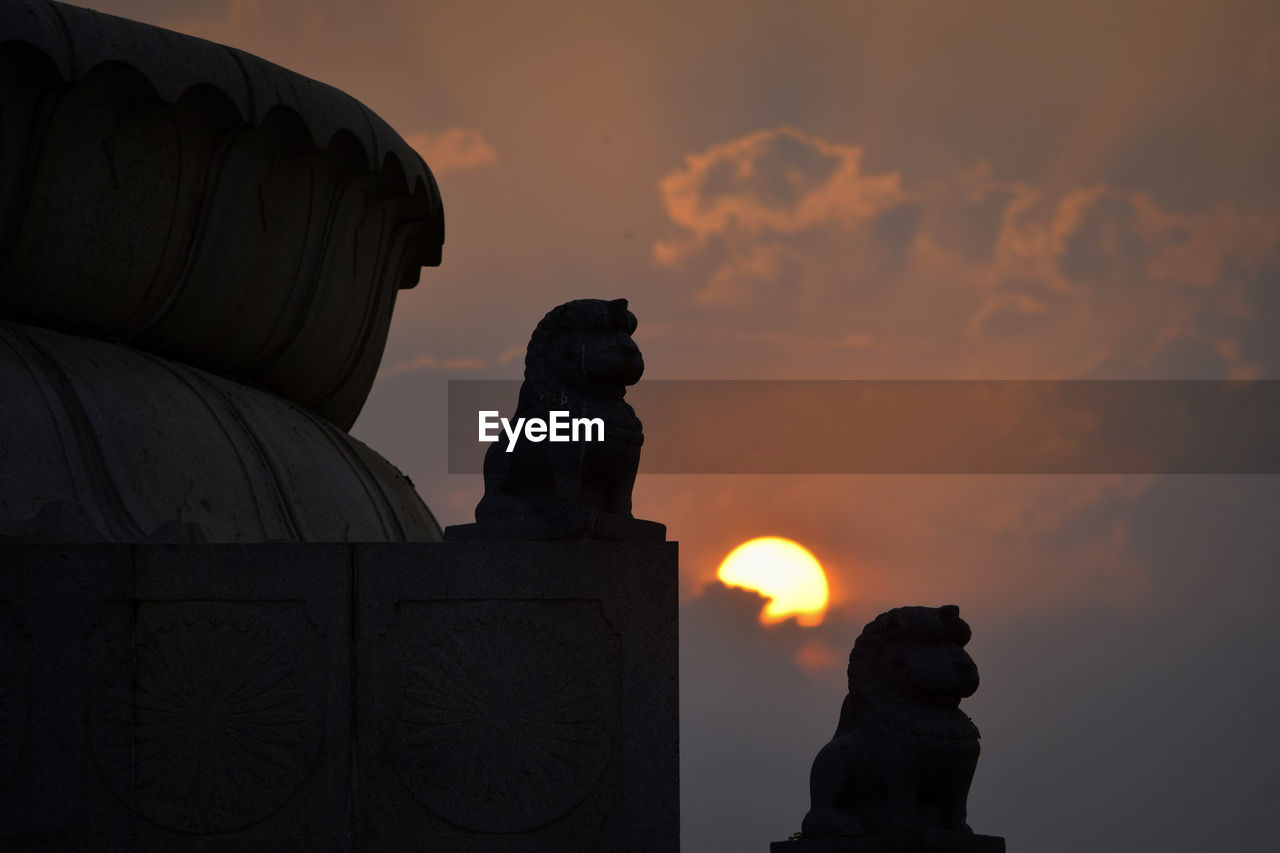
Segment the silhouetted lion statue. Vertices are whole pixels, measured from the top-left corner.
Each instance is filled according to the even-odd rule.
[[[924,828],[968,835],[965,804],[979,754],[979,734],[975,725],[958,707],[960,700],[975,693],[979,682],[976,666],[964,649],[972,633],[953,604],[938,608],[900,607],[882,614],[864,628],[851,651],[848,668],[849,693],[844,701],[835,735],[818,753],[811,770],[811,809],[803,820],[801,837],[868,834],[907,828]]]
[[[632,518],[631,497],[643,441],[642,424],[624,398],[626,387],[637,383],[645,369],[642,356],[631,336],[638,325],[625,300],[579,299],[554,307],[537,325],[526,351],[525,374],[513,422],[534,419],[550,422],[552,412],[566,412],[569,419],[601,422],[602,430],[586,426],[580,441],[518,440],[510,448],[503,438],[489,446],[484,459],[485,495],[476,507],[476,524],[450,528],[447,538],[560,539],[585,538],[628,539],[665,539],[665,525]]]

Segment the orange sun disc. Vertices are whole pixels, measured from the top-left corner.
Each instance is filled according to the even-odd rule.
[[[753,539],[738,546],[725,557],[717,572],[718,579],[726,585],[756,591],[770,600],[759,617],[763,624],[773,624],[795,615],[800,625],[813,626],[820,624],[827,608],[829,591],[825,573],[820,563],[807,549],[792,540],[771,536]]]

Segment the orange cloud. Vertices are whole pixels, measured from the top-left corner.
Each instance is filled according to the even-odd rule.
[[[424,354],[408,360],[398,362],[383,367],[379,370],[376,379],[381,380],[400,374],[432,369],[450,371],[468,371],[485,369],[487,365],[484,361],[471,357],[453,357],[440,359],[434,356]]]
[[[1191,213],[1168,210],[1142,191],[1106,186],[1074,188],[1053,196],[1027,183],[999,180],[985,163],[914,184],[898,172],[863,173],[861,146],[831,142],[791,127],[758,130],[685,157],[683,166],[660,179],[659,189],[668,218],[680,233],[653,245],[653,259],[689,285],[694,305],[733,319],[760,343],[790,349],[793,358],[806,349],[787,345],[801,336],[827,341],[852,333],[869,335],[880,345],[832,353],[843,367],[884,365],[882,374],[1012,378],[1119,377],[1201,378],[1255,376],[1261,373],[1241,324],[1258,323],[1259,274],[1280,256],[1280,216],[1241,210],[1230,203]],[[912,362],[882,356],[912,351]]]
[[[1241,211],[1225,203],[1207,211],[1185,214],[1166,211],[1141,192],[1101,186],[1070,191],[1051,206],[1047,215],[1039,211],[1041,195],[1024,187],[1006,210],[993,267],[994,281],[1020,276],[1035,276],[1059,292],[1073,292],[1083,285],[1097,284],[1121,274],[1136,279],[1132,284],[1185,284],[1208,288],[1220,283],[1223,264],[1232,258],[1253,267],[1271,251],[1280,237],[1280,216]]]
[[[1228,203],[1192,213],[1169,212],[1142,192],[1102,186],[1075,190],[1052,202],[1026,187],[1008,203],[992,259],[977,271],[987,294],[969,317],[967,333],[976,348],[988,347],[1003,360],[1021,352],[1036,358],[1050,375],[1119,374],[1157,378],[1206,378],[1254,376],[1259,370],[1240,341],[1223,335],[1221,329],[1263,322],[1256,306],[1261,272],[1280,257],[1280,216],[1244,211]],[[1172,356],[1170,347],[1182,347],[1183,356]]]
[[[417,132],[405,135],[405,139],[424,159],[432,171],[437,175],[474,169],[489,165],[498,161],[498,153],[479,130],[466,128],[452,127],[438,133]]]
[[[760,130],[685,157],[684,167],[665,175],[658,184],[668,217],[690,235],[654,244],[653,256],[660,263],[671,266],[705,245],[709,237],[733,232],[749,235],[786,235],[826,225],[853,226],[907,200],[896,173],[872,175],[861,172],[862,149],[857,146],[834,144],[789,126]]]

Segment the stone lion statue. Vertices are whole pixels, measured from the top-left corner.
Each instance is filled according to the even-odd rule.
[[[979,754],[979,732],[967,715],[957,708],[961,699],[972,695],[980,683],[976,666],[964,649],[972,633],[953,604],[938,608],[900,607],[881,614],[863,630],[851,651],[848,668],[849,692],[843,703],[835,736],[819,752],[810,771],[811,807],[802,824],[802,836],[864,835],[906,828],[923,828],[970,835],[966,819],[967,796]]]
[[[642,424],[624,398],[626,387],[637,383],[644,370],[643,357],[631,336],[638,324],[626,300],[577,299],[552,309],[538,324],[527,347],[524,378],[514,418],[549,418],[551,411],[568,411],[571,417],[603,420],[603,441],[544,442],[519,441],[510,453],[502,441],[490,445],[484,460],[485,495],[476,507],[476,530],[459,537],[526,539],[603,538],[626,539],[665,539],[665,526],[632,518],[631,496],[643,441]]]

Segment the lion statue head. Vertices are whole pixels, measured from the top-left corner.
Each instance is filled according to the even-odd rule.
[[[872,692],[888,692],[913,701],[936,706],[957,707],[961,699],[972,696],[979,686],[977,667],[964,648],[971,636],[970,626],[959,617],[959,608],[953,604],[940,607],[900,607],[881,614],[863,629],[850,654],[848,669],[850,695]]]
[[[561,305],[548,312],[535,328],[527,350],[525,364],[525,384],[539,394],[567,388],[595,397],[622,397],[627,386],[635,384],[643,374],[644,364],[640,351],[631,337],[637,326],[637,319],[628,309],[628,300],[579,299]]]

